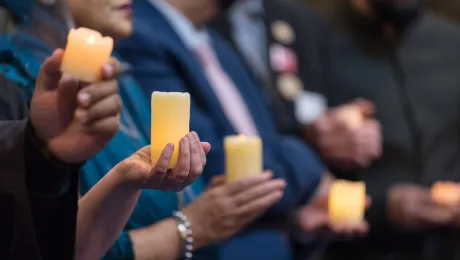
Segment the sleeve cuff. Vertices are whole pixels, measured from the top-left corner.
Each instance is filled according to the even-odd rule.
[[[366,213],[366,218],[371,228],[371,232],[373,233],[377,232],[378,233],[383,230],[385,230],[391,226],[388,220],[387,205],[387,194],[389,187],[385,185],[375,185],[370,187],[369,185],[367,193],[370,197],[372,201],[370,207]]]
[[[32,125],[29,119],[26,126],[24,147],[26,164],[27,187],[29,191],[40,194],[49,194],[64,193],[69,188],[73,175],[78,173],[80,168],[83,165],[73,165],[67,164],[58,160],[36,136]]]

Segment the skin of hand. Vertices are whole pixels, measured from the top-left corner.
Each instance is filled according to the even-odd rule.
[[[218,176],[213,179],[208,189],[190,205],[182,211],[188,218],[191,223],[191,227],[193,231],[194,243],[194,248],[200,248],[204,246],[219,242],[233,235],[242,229],[252,221],[261,215],[270,207],[282,198],[286,184],[284,180],[278,179],[272,179],[273,175],[270,171],[256,176],[240,179],[230,183],[225,183],[225,176]]]
[[[181,139],[179,146],[179,153],[178,162],[173,169],[168,169],[168,165],[174,150],[174,144],[168,144],[163,151],[157,163],[152,167],[150,146],[145,147],[123,161],[119,166],[125,178],[124,181],[139,189],[153,189],[167,191],[179,191],[190,185],[199,178],[206,164],[206,154],[210,152],[211,147],[209,143],[200,141],[199,137],[196,132],[192,132]]]
[[[335,168],[347,171],[352,171],[370,166],[370,164],[381,156],[382,150],[382,145],[381,126],[379,122],[371,117],[374,113],[374,105],[369,101],[358,99],[349,104],[339,107],[331,109],[316,121],[313,125],[316,146],[324,159]],[[362,113],[362,122],[356,122],[356,115],[349,119],[344,115],[349,114],[350,106],[354,106],[356,113]],[[353,123],[347,122],[353,119]]]
[[[310,203],[304,206],[298,211],[296,216],[299,227],[305,232],[319,239],[328,240],[347,240],[366,235],[369,229],[368,223],[364,221],[358,224],[338,224],[334,223],[329,219],[328,210],[328,195],[330,187],[335,178],[327,174],[323,179],[315,195],[310,202]],[[366,203],[366,208],[370,208],[371,201],[368,197]]]
[[[389,220],[393,223],[409,230],[420,230],[429,229],[438,226],[449,225],[455,221],[456,211],[453,207],[440,204],[433,200],[431,194],[430,189],[417,184],[406,183],[408,184],[397,184],[391,187],[388,192],[388,212]]]
[[[119,116],[122,102],[118,92],[117,76],[121,73],[121,64],[113,58],[101,68],[103,77],[101,81],[90,84],[82,83],[71,77],[61,74],[60,69],[64,51],[58,49],[43,64],[36,82],[35,89],[31,104],[30,120],[38,139],[47,145],[52,154],[63,162],[74,164],[82,163],[96,154],[108,143],[118,130],[119,126]]]

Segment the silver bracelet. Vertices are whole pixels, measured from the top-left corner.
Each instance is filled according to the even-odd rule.
[[[191,224],[188,220],[187,216],[186,216],[180,211],[174,211],[172,216],[176,219],[176,223],[179,234],[182,240],[183,240],[184,246],[182,250],[182,254],[184,255],[185,259],[185,260],[189,260],[193,258],[193,240],[192,233]]]

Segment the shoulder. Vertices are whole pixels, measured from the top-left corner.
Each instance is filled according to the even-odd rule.
[[[28,113],[27,104],[20,91],[19,90],[19,86],[4,75],[0,73],[0,120],[21,120],[26,117]]]

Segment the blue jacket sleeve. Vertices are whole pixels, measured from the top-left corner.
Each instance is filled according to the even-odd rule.
[[[276,177],[285,179],[288,184],[284,198],[268,212],[266,216],[279,215],[284,216],[298,204],[306,201],[314,191],[321,176],[325,170],[321,162],[312,150],[302,141],[293,137],[284,137],[278,135],[270,140],[264,140],[264,154],[265,168],[273,171]],[[159,51],[154,48],[139,49],[137,44],[135,49],[128,44],[121,44],[118,51],[132,66],[132,73],[144,91],[146,97],[150,97],[152,91],[190,92],[180,73],[186,73],[175,67],[174,60],[165,51]],[[197,131],[203,141],[211,142],[212,149],[208,157],[208,162],[204,172],[204,176],[213,176],[224,172],[224,153],[222,135],[210,116],[202,109],[205,105],[199,106],[199,100],[192,98],[191,113],[191,129]]]

